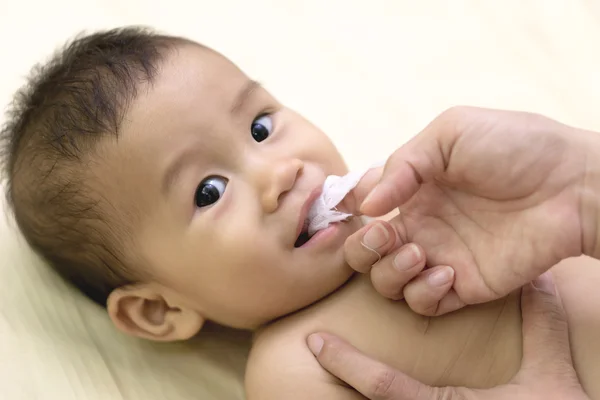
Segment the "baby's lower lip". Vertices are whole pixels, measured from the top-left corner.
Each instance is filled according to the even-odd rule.
[[[298,249],[305,249],[312,248],[323,245],[324,243],[328,241],[337,234],[340,230],[342,223],[334,223],[326,228],[317,232],[305,243]]]

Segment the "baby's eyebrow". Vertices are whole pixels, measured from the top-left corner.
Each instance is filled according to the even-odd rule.
[[[240,112],[240,110],[244,108],[245,104],[251,96],[253,92],[261,88],[261,84],[258,82],[253,80],[249,80],[243,88],[238,94],[235,99],[231,108],[231,113],[236,114]]]

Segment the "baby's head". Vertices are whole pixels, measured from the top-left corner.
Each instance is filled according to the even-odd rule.
[[[61,275],[107,309],[116,326],[131,334],[155,340],[181,340],[195,335],[206,319],[238,328],[252,328],[313,303],[339,287],[352,274],[343,257],[343,240],[358,227],[359,221],[340,224],[299,248],[297,242],[310,199],[314,199],[328,174],[344,175],[346,167],[335,147],[321,131],[283,105],[219,53],[185,39],[163,36],[142,29],[128,28],[80,37],[34,73],[28,85],[18,94],[2,131],[9,198],[17,223],[28,241]]]

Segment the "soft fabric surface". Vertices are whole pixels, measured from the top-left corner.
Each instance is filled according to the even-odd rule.
[[[56,1],[2,0],[0,7],[0,46],[4,58],[0,78],[0,101],[5,105],[33,63],[42,60],[58,45],[78,31],[140,23],[198,40],[223,52],[287,104],[296,109],[331,135],[353,168],[380,160],[416,133],[437,114],[452,105],[467,104],[542,112],[570,124],[600,130],[600,52],[596,49],[600,31],[600,5],[591,1],[484,1],[338,0],[227,0],[217,1],[195,0],[147,1],[138,0]],[[186,345],[156,345],[124,337],[113,329],[104,313],[60,282],[26,247],[7,218],[0,218],[0,399],[158,399],[243,399],[242,378],[249,335],[214,329]]]

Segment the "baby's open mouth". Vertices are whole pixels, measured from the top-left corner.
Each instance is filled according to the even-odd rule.
[[[301,247],[309,241],[311,237],[308,232],[309,221],[306,219],[303,224],[301,232],[294,245],[295,249]]]

